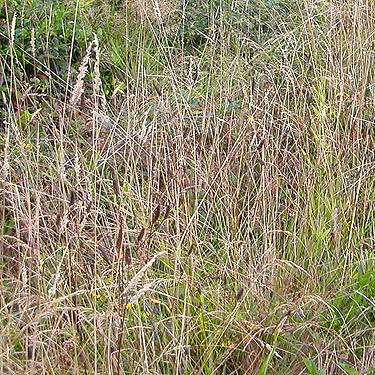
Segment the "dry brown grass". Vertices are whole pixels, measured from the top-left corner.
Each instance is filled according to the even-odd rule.
[[[176,14],[179,9],[182,5],[179,1],[173,0],[135,0],[133,1],[129,1],[127,5],[130,9],[141,17],[146,23],[151,21],[162,22],[167,22],[171,20]]]
[[[40,100],[26,83],[18,81],[18,105],[5,97],[7,111],[1,157],[1,219],[0,374],[28,374],[297,374],[308,373],[302,359],[309,358],[329,374],[345,374],[344,363],[364,374],[374,362],[372,273],[361,287],[358,266],[370,272],[373,260],[374,204],[373,52],[374,6],[371,1],[301,3],[293,25],[280,23],[273,39],[261,45],[251,40],[252,54],[229,55],[232,46],[209,35],[202,55],[176,56],[158,40],[163,71],[151,76],[145,66],[149,58],[142,28],[136,43],[139,55],[122,89],[112,93],[105,103],[99,39],[89,44],[70,97],[64,103],[52,104],[53,98]],[[130,4],[148,22],[175,12],[170,2],[159,2],[160,13],[155,12],[155,3],[142,1]],[[33,108],[33,116],[23,121],[23,104]],[[192,68],[184,68],[187,60]]]

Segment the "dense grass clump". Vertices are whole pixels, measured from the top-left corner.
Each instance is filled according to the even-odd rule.
[[[3,1],[0,6],[1,173],[0,178],[0,374],[205,374],[370,374],[374,372],[375,275],[374,266],[375,215],[374,52],[375,5],[372,0],[323,1],[239,0],[233,1],[111,0]]]

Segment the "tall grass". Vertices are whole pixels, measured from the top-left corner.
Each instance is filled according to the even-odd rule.
[[[72,39],[66,57],[68,74],[60,76],[51,62],[35,59],[39,43],[34,30],[29,52],[18,44],[17,31],[22,29],[22,17],[9,2],[3,3],[4,25],[0,36],[8,43],[1,60],[2,122],[0,197],[1,201],[0,374],[28,374],[359,374],[370,373],[375,365],[374,350],[374,166],[374,5],[371,0],[278,2],[204,1],[196,10],[168,1],[141,1],[118,4],[98,1],[95,9],[82,2],[71,4],[73,21],[97,26],[77,64],[76,40]],[[46,19],[53,20],[54,4],[45,8]],[[53,33],[45,39],[53,45]]]

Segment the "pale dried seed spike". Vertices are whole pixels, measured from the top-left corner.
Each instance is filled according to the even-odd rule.
[[[15,28],[16,24],[17,13],[14,13],[14,17],[13,15],[10,31],[10,48],[12,48],[14,43],[15,32]]]
[[[93,87],[94,93],[94,97],[98,98],[98,102],[103,108],[105,104],[104,98],[101,94],[102,81],[101,80],[100,71],[99,66],[100,68],[100,54],[99,41],[97,36],[94,32],[93,49],[95,54],[94,73],[94,83]]]
[[[74,105],[79,101],[84,91],[84,79],[88,69],[88,64],[93,42],[91,42],[87,48],[85,56],[79,68],[79,72],[78,74],[76,83],[74,87],[70,101],[71,104]]]
[[[159,253],[154,255],[152,259],[139,271],[138,272],[130,281],[127,287],[125,288],[124,293],[125,294],[126,294],[132,289],[136,286],[142,277],[146,272],[146,271],[152,267],[154,263],[157,259],[158,258],[163,255],[166,254],[166,251],[163,251]]]
[[[159,1],[158,0],[154,0],[154,10],[156,19],[160,22],[162,21],[162,16],[159,4]]]
[[[36,57],[36,51],[35,34],[35,30],[36,29],[32,28],[31,33],[30,42],[32,55],[35,61]]]
[[[131,298],[129,302],[130,304],[134,304],[137,303],[140,298],[141,297],[146,293],[150,291],[152,286],[154,283],[155,282],[150,282],[145,285]]]

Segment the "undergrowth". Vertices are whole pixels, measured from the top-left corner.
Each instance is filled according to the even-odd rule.
[[[0,180],[0,278],[0,373],[5,374],[303,374],[370,374],[374,372],[375,275],[374,270],[374,73],[374,5],[371,0],[321,1],[185,1],[33,0],[2,2],[0,6],[1,175]]]

